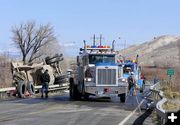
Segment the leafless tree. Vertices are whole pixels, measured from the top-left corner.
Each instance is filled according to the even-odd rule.
[[[42,60],[43,59],[48,56],[53,56],[58,53],[64,53],[62,51],[63,49],[58,42],[59,41],[55,41],[51,42],[51,44],[47,44],[40,48],[39,52],[37,53],[44,56],[41,56]]]
[[[22,60],[24,63],[28,63],[32,62],[36,59],[42,56],[42,53],[39,53],[40,49],[44,46],[51,42],[56,41],[56,37],[55,37],[53,28],[50,24],[44,25],[37,25],[36,22],[30,21],[32,22],[23,23],[19,25],[21,26],[16,26],[12,27],[12,31],[13,35],[12,39],[15,44],[20,50],[22,54]]]

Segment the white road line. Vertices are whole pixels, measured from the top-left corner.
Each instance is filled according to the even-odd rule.
[[[91,111],[93,109],[73,109],[69,110],[65,111],[67,110],[62,111],[64,110],[60,111],[56,111],[56,113],[69,113],[73,112],[71,113],[76,112],[82,112]]]
[[[140,107],[145,100],[144,98],[140,103],[128,116],[124,118],[125,119],[118,124],[119,125],[124,125],[127,121],[128,120],[129,120],[132,115],[136,112],[139,107],[140,109]]]

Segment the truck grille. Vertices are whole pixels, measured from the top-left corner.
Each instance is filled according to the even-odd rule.
[[[116,85],[116,69],[97,69],[97,80],[98,78],[97,82],[99,82],[96,84],[101,85]]]

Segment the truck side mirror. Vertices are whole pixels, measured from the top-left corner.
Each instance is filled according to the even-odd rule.
[[[80,48],[80,51],[83,51],[85,49]]]

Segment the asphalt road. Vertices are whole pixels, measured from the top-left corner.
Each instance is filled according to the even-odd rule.
[[[119,123],[131,113],[133,109],[129,109],[131,108],[124,105],[126,104],[119,102],[119,98],[113,97],[110,99],[98,99],[92,98],[88,101],[83,100],[79,101],[74,101],[70,100],[68,95],[69,94],[65,93],[62,95],[57,95],[51,96],[47,99],[36,98],[22,99],[17,100],[1,101],[0,104],[0,125],[119,125]],[[140,116],[139,112],[137,112],[124,124],[128,125],[132,125],[135,120]]]

